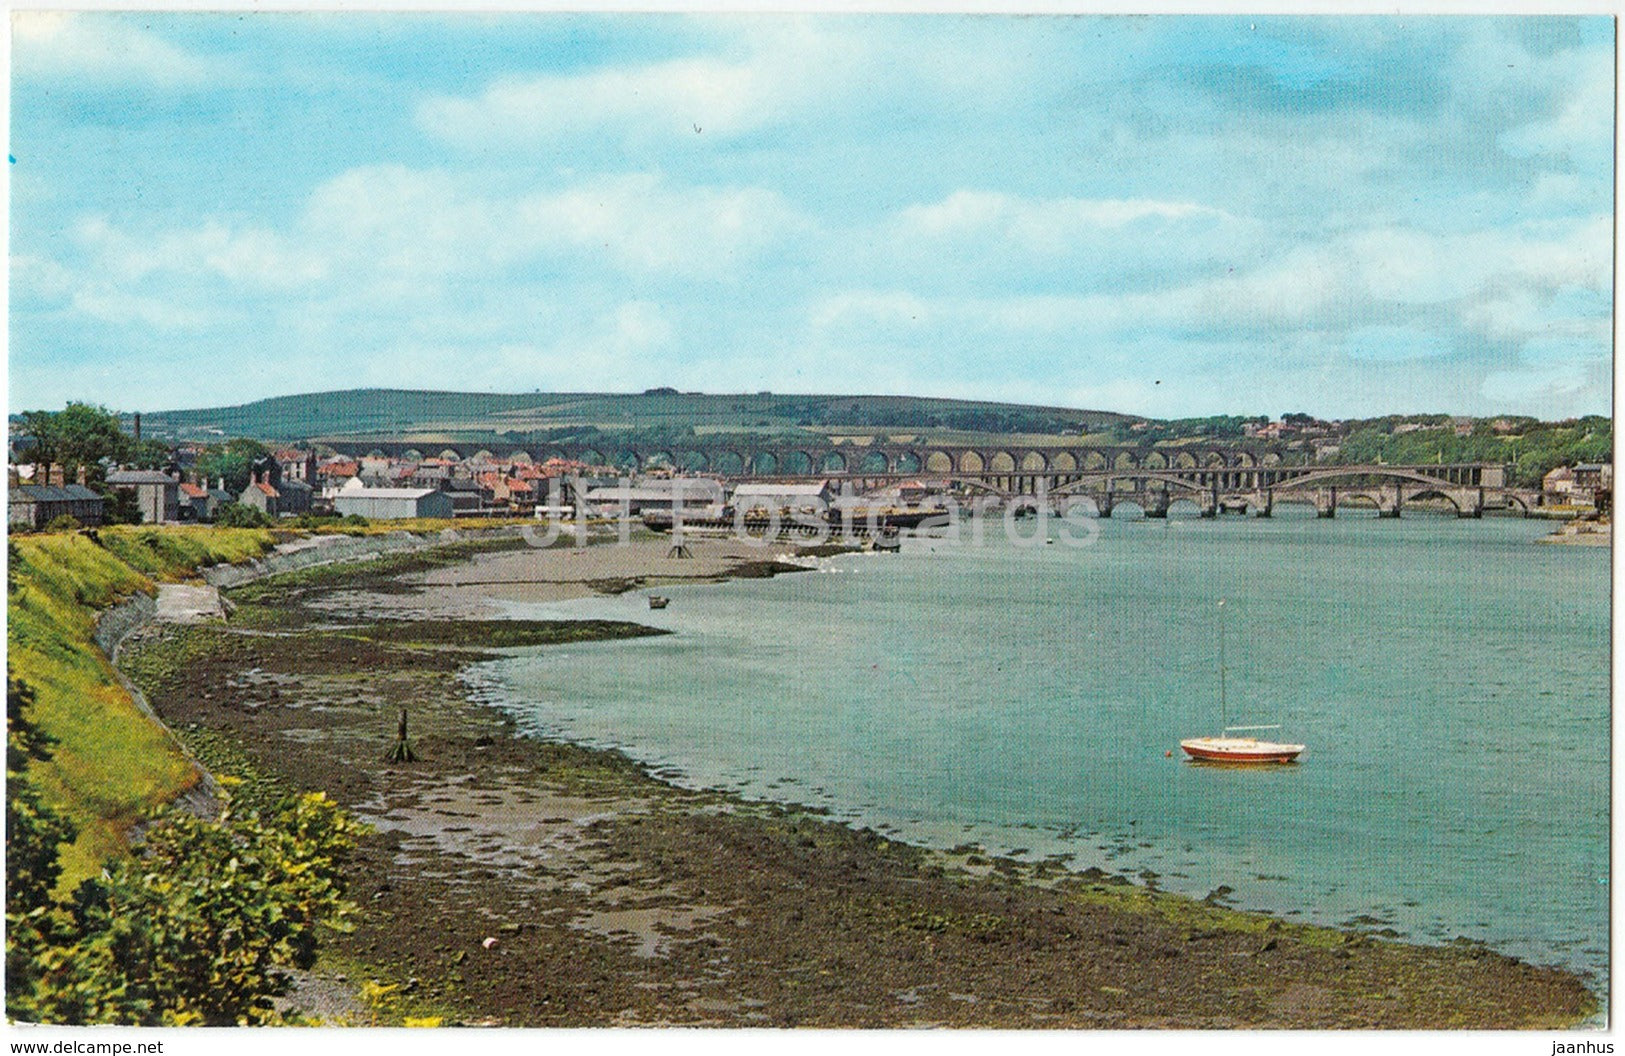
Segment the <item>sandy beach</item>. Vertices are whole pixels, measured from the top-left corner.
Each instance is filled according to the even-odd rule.
[[[250,802],[320,787],[375,827],[352,870],[352,897],[362,906],[355,931],[331,941],[307,1001],[345,1023],[393,1023],[406,1014],[508,1026],[594,1025],[1108,1027],[1535,1027],[1578,1023],[1595,1003],[1574,975],[1518,962],[1471,943],[1428,948],[1227,910],[1222,903],[1165,895],[1106,872],[992,858],[974,847],[930,851],[836,824],[807,809],[682,788],[614,753],[523,736],[459,676],[497,644],[551,648],[586,639],[652,633],[635,625],[490,620],[502,599],[551,600],[738,575],[795,574],[786,554],[712,538],[689,540],[693,558],[668,558],[669,540],[644,538],[629,546],[512,548],[440,559],[425,553],[285,576],[228,593],[236,608],[230,621],[158,627],[127,651],[126,666],[164,719]],[[417,763],[386,763],[400,711],[407,710]]]
[[[527,542],[512,549],[473,555],[466,563],[400,575],[384,592],[366,588],[332,590],[314,604],[335,615],[392,614],[405,618],[442,618],[489,617],[501,614],[503,601],[550,602],[685,583],[712,582],[798,570],[797,562],[807,561],[804,550],[787,544],[755,545],[739,539],[689,536],[684,539],[687,556],[674,556],[671,537],[639,531],[623,544],[612,535],[597,534],[589,546],[577,546],[570,535],[541,548]]]

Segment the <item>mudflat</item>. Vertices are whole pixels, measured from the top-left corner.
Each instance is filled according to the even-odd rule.
[[[348,616],[363,612],[392,612],[406,618],[433,616],[485,616],[499,614],[501,601],[550,602],[685,583],[718,582],[725,579],[769,575],[795,568],[787,562],[801,560],[795,547],[783,544],[761,544],[733,538],[684,537],[684,556],[674,555],[671,537],[641,532],[623,542],[613,535],[596,534],[586,546],[577,545],[569,532],[543,547],[521,539],[505,549],[471,554],[466,562],[401,573],[380,588],[377,576],[367,577],[348,588],[337,587],[310,601],[322,610]]]
[[[837,824],[807,809],[682,788],[611,752],[518,734],[511,720],[480,700],[459,672],[499,647],[567,648],[581,640],[658,633],[629,623],[536,623],[488,620],[490,597],[568,597],[683,578],[775,573],[791,567],[741,544],[697,539],[675,573],[665,566],[666,539],[630,547],[594,546],[404,559],[283,577],[229,593],[237,608],[229,621],[157,628],[126,652],[125,664],[159,713],[213,769],[234,778],[245,807],[293,790],[322,789],[374,826],[350,872],[358,927],[330,941],[319,973],[327,990],[351,988],[366,1000],[310,999],[348,1022],[396,1022],[406,1014],[511,1026],[713,1025],[718,1026],[1240,1027],[1559,1027],[1583,1021],[1596,1001],[1572,973],[1525,964],[1473,944],[1418,947],[1356,932],[1295,924],[1164,893],[1100,872],[990,858],[972,846],[936,852]],[[386,763],[404,709],[417,761]]]

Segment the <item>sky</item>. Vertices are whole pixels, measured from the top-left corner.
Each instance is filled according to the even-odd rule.
[[[274,395],[362,387],[514,392],[681,390],[888,393],[996,399],[1167,417],[1304,412],[1335,418],[1413,412],[1563,416],[1612,412],[1614,28],[1608,18],[596,14],[16,12],[12,17],[8,405],[13,412],[81,399],[128,411],[228,405]]]

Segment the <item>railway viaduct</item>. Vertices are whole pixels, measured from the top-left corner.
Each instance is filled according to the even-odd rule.
[[[991,444],[836,443],[825,440],[743,445],[720,433],[685,448],[599,443],[530,444],[493,442],[441,444],[408,439],[378,438],[331,439],[323,442],[346,456],[437,457],[459,460],[524,456],[536,461],[559,458],[631,472],[658,465],[735,480],[782,480],[832,479],[861,494],[921,476],[1019,504],[1046,501],[1059,506],[1089,501],[1102,517],[1123,506],[1136,505],[1149,517],[1165,516],[1175,502],[1192,502],[1205,515],[1242,511],[1268,517],[1277,503],[1312,503],[1321,516],[1334,516],[1339,507],[1374,507],[1379,516],[1394,517],[1408,504],[1432,500],[1448,502],[1460,517],[1477,517],[1487,510],[1516,510],[1526,514],[1541,501],[1536,491],[1511,487],[1506,466],[1497,463],[1333,465],[1308,461],[1307,453],[1266,441],[1225,444],[1024,446]]]

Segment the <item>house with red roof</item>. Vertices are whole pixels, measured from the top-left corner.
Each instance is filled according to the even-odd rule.
[[[281,514],[280,506],[281,494],[275,486],[263,480],[252,480],[242,493],[238,500],[241,504],[255,508],[271,517],[277,517]]]

